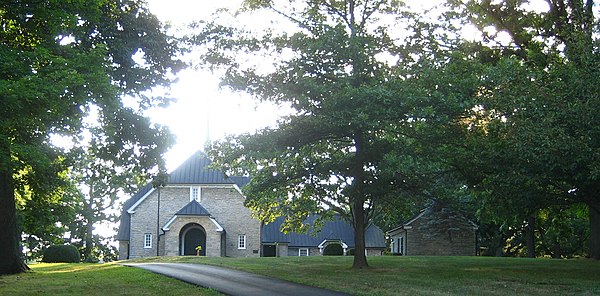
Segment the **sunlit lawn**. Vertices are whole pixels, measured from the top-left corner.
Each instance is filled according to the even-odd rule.
[[[371,268],[364,270],[351,270],[352,257],[315,257],[241,258],[173,257],[161,257],[133,261],[138,262],[179,262],[200,263],[223,266],[359,295],[600,295],[600,262],[584,259],[572,260],[472,257],[368,257]],[[216,292],[191,285],[143,270],[112,263],[108,264],[31,264],[32,272],[0,277],[0,295],[210,295],[216,295]]]
[[[30,265],[33,271],[17,275],[0,276],[0,295],[81,295],[88,296],[101,295],[105,296],[120,295],[219,295],[216,292],[152,273],[141,269],[126,267],[114,263],[106,264],[77,264],[56,263],[52,264],[36,264]]]
[[[196,257],[165,257],[142,260],[152,261],[202,263],[239,269],[297,282],[336,290],[358,295],[600,295],[600,262],[585,259],[569,260],[475,257],[369,257],[370,268],[366,270],[351,270],[352,257],[300,257],[262,258],[218,258]]]

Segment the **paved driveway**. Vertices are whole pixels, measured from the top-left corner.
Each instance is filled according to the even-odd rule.
[[[297,295],[332,296],[349,295],[344,293],[318,288],[308,286],[240,271],[213,266],[197,264],[171,263],[127,263],[123,265],[144,269],[200,286],[213,289],[225,294],[232,295],[259,295],[263,296],[272,295]]]

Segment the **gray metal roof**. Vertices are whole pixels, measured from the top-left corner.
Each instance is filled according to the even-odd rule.
[[[186,215],[205,216],[210,216],[210,213],[199,203],[195,200],[193,200],[190,202],[176,213],[176,215]]]
[[[242,187],[249,182],[249,177],[228,177],[223,172],[209,168],[211,161],[205,153],[199,151],[189,158],[177,168],[169,174],[169,178],[166,184],[235,184]]]
[[[333,220],[325,222],[322,229],[315,236],[311,235],[311,231],[307,234],[291,232],[286,234],[280,231],[284,218],[279,216],[275,221],[263,226],[261,239],[263,243],[288,243],[290,247],[316,247],[325,240],[342,240],[350,248],[355,248],[354,230],[350,223],[342,219],[339,215],[335,215]],[[386,248],[386,243],[383,231],[377,226],[370,224],[365,231],[366,248]],[[304,222],[314,226],[314,221],[319,217],[312,215]]]
[[[250,179],[248,177],[238,176],[227,177],[223,172],[209,168],[211,161],[205,153],[198,151],[170,173],[166,184],[187,184],[191,185],[214,184],[234,184],[241,188],[248,183]],[[144,186],[128,200],[124,203],[120,221],[119,230],[115,240],[129,240],[130,234],[130,215],[127,210],[153,189],[151,183]]]

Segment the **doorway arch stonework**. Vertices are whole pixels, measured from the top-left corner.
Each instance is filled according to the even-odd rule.
[[[204,235],[202,256],[216,257],[223,256],[222,237],[225,235],[222,227],[213,219],[207,216],[174,216],[163,228],[164,233],[165,251],[165,256],[179,256],[185,254],[185,239],[187,235],[198,235],[198,231],[203,231]]]
[[[205,256],[207,251],[206,246],[206,232],[204,228],[200,225],[196,223],[187,223],[181,230],[179,236],[179,255],[186,256],[192,255],[196,255]],[[196,250],[199,245],[201,248],[200,250]]]

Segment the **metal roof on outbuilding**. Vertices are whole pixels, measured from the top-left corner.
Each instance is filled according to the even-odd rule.
[[[354,234],[354,230],[352,226],[338,215],[334,216],[333,220],[325,222],[322,229],[315,235],[311,235],[312,226],[318,217],[314,215],[308,217],[305,223],[311,224],[311,229],[307,234],[291,232],[285,234],[280,231],[282,223],[284,222],[284,217],[279,217],[273,222],[263,225],[262,236],[261,238],[263,243],[288,243],[288,247],[316,247],[325,240],[341,240],[350,248],[354,248],[355,244]],[[365,232],[365,240],[367,248],[385,248],[386,244],[383,231],[377,225],[369,224]]]

